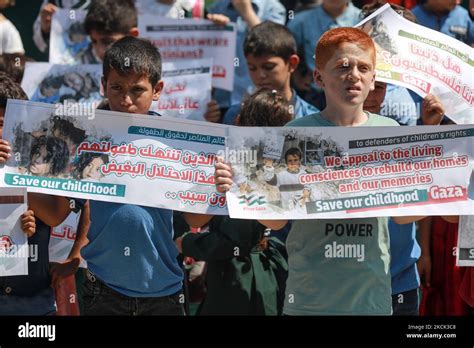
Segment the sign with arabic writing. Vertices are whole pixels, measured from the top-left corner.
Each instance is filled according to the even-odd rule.
[[[159,17],[152,15],[140,15],[138,19],[139,30],[142,37],[150,40],[155,46],[159,48],[164,62],[210,58],[214,58],[213,73],[213,87],[220,88],[231,91],[233,87],[236,43],[236,30],[234,24],[230,23],[224,26],[217,25],[208,20],[192,19],[174,19],[163,17]]]
[[[164,82],[164,87],[160,96],[160,99],[152,104],[152,110],[157,112],[164,116],[204,121],[204,115],[207,109],[207,103],[211,100],[212,80],[212,59],[204,59],[200,60],[188,60],[163,63],[163,71],[162,78]]]
[[[94,118],[79,116],[62,116],[53,105],[49,104],[10,100],[7,105],[3,136],[11,143],[14,154],[0,172],[0,186],[28,187],[28,191],[105,201],[134,204],[200,213],[226,214],[226,198],[215,192],[214,177],[214,165],[216,153],[224,150],[226,126],[208,123],[145,115],[141,115],[95,110]]]
[[[405,19],[392,10],[388,3],[356,26],[368,33],[374,40],[377,51],[377,60],[376,64],[377,80],[409,88],[424,98],[429,92],[439,97],[445,108],[446,115],[458,124],[474,124],[474,76],[473,72],[474,62],[474,49],[460,41],[437,31],[419,25]]]

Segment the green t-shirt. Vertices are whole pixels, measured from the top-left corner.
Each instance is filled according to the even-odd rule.
[[[291,315],[390,315],[392,311],[391,306],[391,287],[388,218],[377,218],[300,220],[294,221],[286,243],[288,255],[289,271],[284,308],[284,314]],[[321,117],[320,112],[290,122],[286,125],[290,127],[308,126],[321,127],[335,125]],[[398,126],[397,121],[367,112],[368,120],[361,126]]]

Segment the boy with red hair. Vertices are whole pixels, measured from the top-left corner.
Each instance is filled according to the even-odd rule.
[[[388,217],[383,217],[373,218],[304,220],[294,221],[286,243],[289,267],[289,274],[286,286],[286,295],[283,313],[287,315],[390,315],[392,311],[391,304],[391,292]],[[375,47],[371,38],[361,30],[353,28],[338,28],[326,32],[321,38],[316,48],[316,68],[314,72],[314,80],[325,92],[327,107],[322,111],[290,122],[286,126],[297,127],[352,126],[399,126],[395,121],[363,110],[363,104],[369,92],[374,89],[375,75]],[[230,166],[221,162],[216,165],[216,184],[219,191],[225,193],[233,182]],[[345,250],[358,250],[339,258],[328,252],[328,248],[335,244]],[[280,230],[288,221],[260,221],[273,230]],[[393,217],[394,222],[402,224],[418,220],[423,217]]]

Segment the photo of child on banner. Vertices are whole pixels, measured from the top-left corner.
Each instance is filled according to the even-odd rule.
[[[86,10],[57,9],[53,15],[51,24],[50,43],[49,62],[53,64],[95,64],[99,62],[93,51],[91,42],[84,27],[84,23],[87,12]]]
[[[99,103],[102,99],[100,92],[100,80],[102,73],[102,69],[100,65],[89,64],[73,65],[59,65],[46,63],[26,62],[25,71],[22,81],[22,87],[31,101],[50,103],[63,103],[67,106],[68,103]]]

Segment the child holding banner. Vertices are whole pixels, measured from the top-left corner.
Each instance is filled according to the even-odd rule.
[[[276,90],[284,96],[291,104],[294,118],[302,117],[318,111],[317,108],[307,103],[297,95],[295,90],[291,88],[290,83],[291,77],[299,63],[296,44],[293,36],[289,30],[282,25],[268,21],[259,24],[252,28],[247,35],[243,45],[244,52],[251,79],[255,87],[260,88],[264,87]],[[230,107],[224,116],[223,123],[233,125],[240,110],[241,104],[240,103]]]
[[[51,226],[57,226],[68,216],[71,210],[79,211],[84,201],[78,200],[69,201],[63,197],[33,193],[28,193],[28,203],[31,210],[23,219],[25,223],[23,229],[28,236],[28,243],[31,248],[36,248],[35,259],[32,254],[28,260],[28,276],[0,277],[0,315],[43,315],[54,314],[56,310],[54,294],[49,273],[49,254],[48,250]],[[16,99],[27,100],[27,96],[18,84],[5,74],[0,72],[0,117],[2,121],[0,125],[0,135],[2,134],[3,122],[7,99]],[[11,156],[11,148],[6,140],[0,140],[0,164],[5,163]],[[37,218],[35,222],[33,213]]]
[[[284,244],[276,238],[268,236],[265,226],[256,221],[231,218],[227,216],[218,216],[184,213],[184,217],[191,227],[200,227],[209,223],[209,232],[199,233],[187,233],[176,240],[178,250],[187,256],[208,262],[206,277],[207,294],[198,311],[199,315],[274,315],[281,314],[284,296],[284,289],[288,267]],[[291,106],[282,95],[268,89],[260,89],[245,100],[237,122],[239,126],[282,126],[292,119]]]
[[[84,315],[182,315],[184,302],[181,293],[183,274],[177,260],[178,251],[173,241],[173,230],[172,211],[163,209],[127,204],[110,203],[90,200],[90,229],[78,227],[78,234],[69,259],[69,264],[78,260],[82,256],[88,263],[87,279],[84,285]],[[161,57],[159,51],[148,41],[127,36],[114,43],[105,53],[103,67],[103,86],[105,95],[108,99],[110,110],[135,114],[147,114],[153,100],[158,100],[163,87],[161,76]],[[82,225],[88,225],[89,221],[82,221]],[[66,274],[62,270],[58,270],[58,274]],[[66,263],[63,268],[70,267]]]
[[[301,220],[294,221],[286,244],[288,253],[289,271],[284,309],[284,314],[291,315],[388,315],[392,313],[391,296],[388,218]],[[314,72],[315,81],[325,92],[327,107],[321,112],[292,121],[287,125],[292,127],[359,126],[398,126],[396,121],[363,111],[363,104],[370,90],[374,90],[375,72],[375,47],[371,38],[359,29],[351,28],[338,28],[327,31],[321,38],[316,49],[316,68]],[[366,251],[362,260],[349,255],[343,258],[334,258],[325,252],[325,245],[348,246],[357,246]],[[228,191],[233,182],[231,168],[221,161],[216,166],[216,185],[220,192]],[[284,226],[287,221],[260,221],[270,228],[277,230]],[[408,223],[422,219],[422,217],[393,217],[395,223]]]

